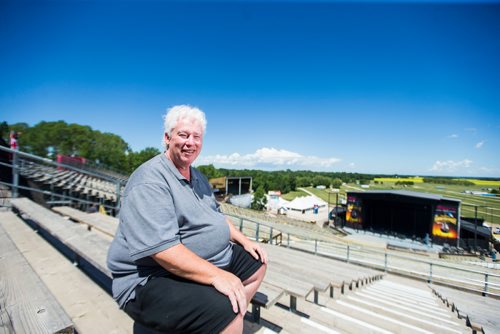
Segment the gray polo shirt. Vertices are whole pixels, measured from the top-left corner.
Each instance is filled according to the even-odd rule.
[[[181,243],[199,256],[219,267],[228,266],[232,255],[232,245],[230,241],[230,232],[224,216],[220,211],[207,179],[196,169],[191,168],[191,182],[184,178],[170,160],[162,153],[143,164],[133,173],[129,179],[121,200],[120,223],[117,232],[108,252],[107,264],[113,275],[112,292],[121,308],[135,296],[134,292],[135,286],[145,284],[150,276],[165,276],[170,274],[149,256]]]

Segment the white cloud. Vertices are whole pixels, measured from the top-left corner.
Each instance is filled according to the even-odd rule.
[[[454,172],[460,170],[466,169],[471,167],[472,161],[467,159],[465,159],[461,161],[455,161],[451,160],[445,161],[436,161],[430,170],[433,171]]]
[[[485,141],[486,140],[483,140],[479,142],[475,145],[475,148],[479,149],[484,145]]]
[[[459,137],[458,134],[452,134],[447,137],[448,138],[455,139]]]
[[[498,176],[500,172],[500,169],[498,168],[483,167],[485,166],[479,168],[479,169],[482,173],[487,175]]]
[[[257,150],[253,153],[242,155],[238,153],[234,153],[227,155],[200,156],[197,162],[198,165],[211,164],[218,166],[223,165],[238,168],[247,168],[271,166],[287,168],[303,168],[316,170],[329,168],[340,161],[340,159],[334,158],[323,158],[315,156],[305,156],[301,154],[281,149],[269,148],[265,147]]]

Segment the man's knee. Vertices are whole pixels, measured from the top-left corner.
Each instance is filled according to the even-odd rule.
[[[263,279],[265,275],[267,268],[267,264],[262,264],[262,266],[251,276],[242,283],[245,285],[258,281],[259,283],[262,282]]]

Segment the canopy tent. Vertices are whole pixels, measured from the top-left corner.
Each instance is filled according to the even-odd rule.
[[[321,208],[322,207],[326,207],[327,203],[321,199],[315,196],[312,195],[308,196],[297,197],[293,200],[285,205],[288,210],[302,211],[311,210],[315,207]]]

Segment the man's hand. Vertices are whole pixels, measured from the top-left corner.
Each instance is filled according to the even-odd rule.
[[[246,312],[247,308],[247,303],[246,296],[244,291],[244,287],[241,281],[238,277],[231,273],[220,269],[212,284],[215,289],[227,296],[229,298],[233,308],[233,311],[236,313],[240,312],[244,316]]]
[[[265,264],[267,263],[267,255],[266,251],[262,248],[260,244],[249,240],[243,245],[242,245],[247,252],[251,254],[254,258],[258,260],[260,259],[261,262]]]

